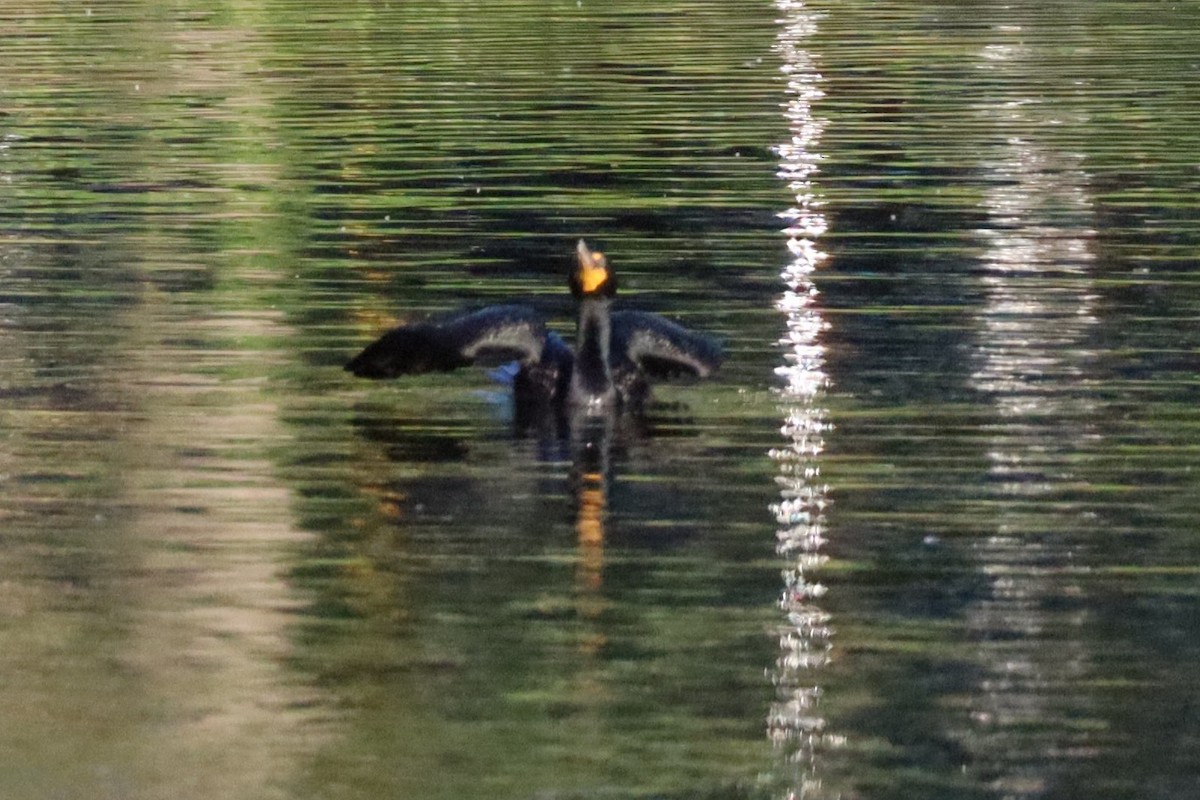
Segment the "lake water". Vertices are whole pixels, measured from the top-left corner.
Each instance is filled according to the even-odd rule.
[[[1200,797],[1200,166],[1200,5],[1162,2],[701,2],[407,2],[15,3],[0,9],[0,798],[56,798],[1172,798]],[[526,297],[569,334],[573,310],[564,279],[579,236],[606,251],[622,278],[622,304],[663,313],[724,338],[728,361],[712,381],[663,387],[646,421],[621,425],[592,464],[560,442],[513,435],[502,391],[479,370],[376,384],[347,377],[340,364],[389,325],[462,306]]]

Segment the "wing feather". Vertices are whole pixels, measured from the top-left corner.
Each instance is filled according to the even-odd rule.
[[[705,378],[717,369],[723,357],[721,345],[715,338],[689,330],[661,316],[646,312],[623,311],[612,314],[613,345],[617,352],[622,352],[645,372],[653,377],[669,377],[685,373]]]

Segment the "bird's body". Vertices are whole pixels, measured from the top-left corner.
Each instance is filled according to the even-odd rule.
[[[685,374],[707,377],[721,362],[721,345],[711,337],[691,331],[654,313],[610,310],[616,290],[616,279],[601,253],[592,253],[581,240],[577,249],[577,267],[570,276],[571,289],[580,304],[574,351],[546,325],[539,313],[525,305],[503,305],[459,313],[439,321],[422,322],[394,328],[357,355],[344,367],[357,376],[378,379],[435,371],[446,371],[477,363],[516,361],[520,365],[513,380],[514,400],[519,413],[528,416],[547,411],[589,414],[619,410],[640,410],[648,394],[650,379]]]

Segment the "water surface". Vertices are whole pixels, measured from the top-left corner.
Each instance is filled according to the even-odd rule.
[[[1041,3],[533,3],[509,0],[481,6],[442,3],[158,5],[135,1],[74,7],[22,2],[0,10],[0,588],[0,794],[21,798],[616,797],[1190,798],[1197,793],[1197,508],[1198,112],[1197,10],[1187,4]],[[476,372],[373,385],[348,378],[339,365],[390,323],[521,296],[572,332],[564,277],[578,236],[605,250],[621,274],[623,301],[722,336],[729,360],[714,381],[664,388],[645,423],[621,425],[594,462],[552,439],[513,437],[501,389]]]

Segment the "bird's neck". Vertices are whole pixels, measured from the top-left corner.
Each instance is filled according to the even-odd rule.
[[[612,391],[610,363],[611,328],[608,298],[587,297],[580,302],[576,342],[576,359],[573,381],[586,396],[598,398],[605,396]]]

